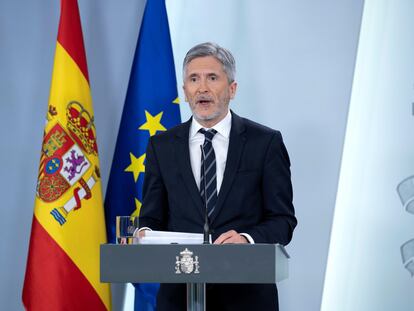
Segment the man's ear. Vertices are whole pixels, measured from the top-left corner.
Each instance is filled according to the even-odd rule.
[[[183,83],[182,88],[183,89],[185,96],[185,102],[188,102],[188,98],[187,98],[185,85]]]
[[[229,86],[230,95],[230,99],[233,99],[235,96],[237,89],[237,82],[233,81]]]

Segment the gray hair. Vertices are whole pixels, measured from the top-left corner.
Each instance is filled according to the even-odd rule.
[[[229,84],[230,83],[234,82],[235,78],[236,68],[235,64],[235,60],[233,56],[230,51],[214,43],[206,42],[207,43],[202,43],[195,46],[188,51],[184,59],[183,66],[183,77],[185,77],[185,72],[188,64],[194,59],[200,57],[213,56],[223,65],[223,69],[227,76]]]

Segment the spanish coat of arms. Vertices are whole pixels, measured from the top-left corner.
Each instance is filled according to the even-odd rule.
[[[81,199],[87,200],[91,198],[91,189],[95,184],[99,177],[99,170],[95,166],[95,171],[91,174],[86,174],[92,166],[91,162],[88,158],[88,155],[97,155],[97,149],[94,124],[93,119],[80,103],[72,100],[66,107],[66,113],[67,121],[66,128],[58,122],[45,134],[43,141],[41,160],[40,164],[37,188],[37,195],[43,202],[50,203],[54,202],[61,198],[64,194],[70,191],[72,195],[63,206],[57,206],[50,213],[57,222],[61,225],[65,223],[68,215],[71,211],[81,208]],[[88,179],[85,175],[91,175]],[[53,115],[57,114],[55,111]]]
[[[181,252],[180,251],[180,256],[176,256],[175,273],[178,274],[184,273],[186,274],[195,273],[195,274],[199,273],[199,265],[198,256],[193,256],[193,252],[185,248],[185,250]]]

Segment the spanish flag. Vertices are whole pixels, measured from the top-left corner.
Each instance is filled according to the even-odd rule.
[[[99,267],[99,245],[106,242],[106,236],[95,125],[79,12],[76,0],[61,0],[61,12],[49,101],[41,153],[29,250],[23,292],[23,303],[27,310],[111,310],[110,289],[109,284],[100,284]]]

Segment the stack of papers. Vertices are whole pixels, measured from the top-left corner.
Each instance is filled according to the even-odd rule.
[[[138,239],[137,243],[140,244],[203,244],[203,234],[193,233],[180,232],[158,231],[153,231],[147,230],[144,237]],[[211,234],[209,238],[211,244]]]

